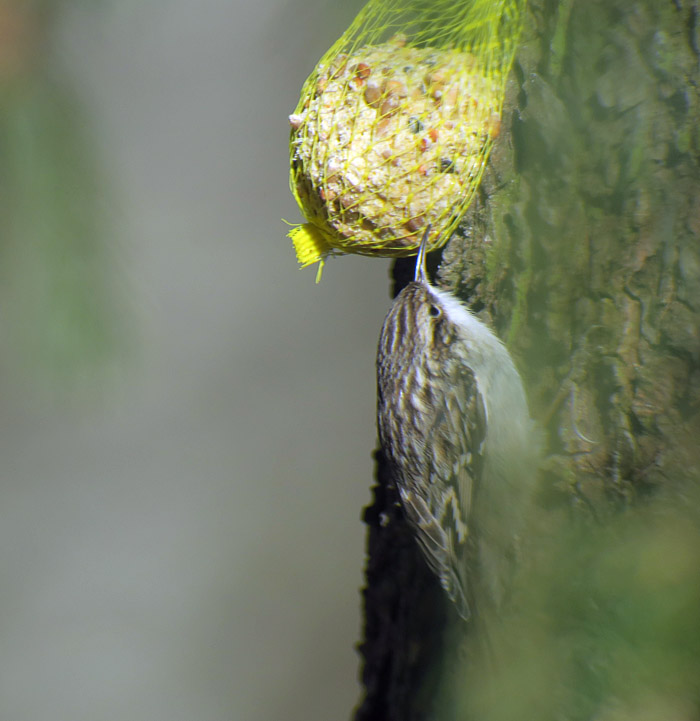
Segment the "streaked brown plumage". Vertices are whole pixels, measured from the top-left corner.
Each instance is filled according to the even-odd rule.
[[[398,295],[383,324],[377,355],[378,393],[378,424],[380,441],[390,461],[403,507],[427,562],[464,619],[469,615],[467,580],[474,570],[468,566],[473,562],[479,566],[479,579],[487,596],[498,605],[507,580],[509,561],[521,521],[523,500],[531,485],[535,456],[532,429],[521,379],[504,345],[486,325],[480,321],[452,295],[429,284],[425,269],[425,247],[422,243],[417,260],[415,280]]]

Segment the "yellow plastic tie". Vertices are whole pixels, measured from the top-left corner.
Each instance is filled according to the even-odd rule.
[[[289,231],[288,236],[293,242],[297,258],[301,269],[318,262],[320,263],[316,281],[320,281],[322,269],[326,258],[332,251],[332,247],[329,243],[325,234],[316,226],[311,223],[307,223],[294,227]]]

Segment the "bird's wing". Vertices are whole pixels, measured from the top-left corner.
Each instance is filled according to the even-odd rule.
[[[461,366],[449,383],[441,384],[444,389],[435,399],[430,414],[422,462],[417,470],[422,475],[401,487],[401,497],[409,519],[417,530],[417,538],[429,565],[438,576],[449,597],[455,602],[461,615],[465,618],[469,615],[466,592],[466,554],[472,498],[481,473],[486,427],[485,406],[474,376],[469,368]]]

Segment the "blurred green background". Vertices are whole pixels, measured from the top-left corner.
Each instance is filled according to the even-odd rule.
[[[34,3],[0,0],[0,519],[0,718],[39,721],[286,719],[344,718],[356,701],[364,534],[360,509],[370,500],[374,438],[374,354],[378,330],[389,303],[386,261],[353,257],[329,263],[320,286],[314,285],[315,270],[299,271],[281,219],[301,219],[288,189],[288,124],[302,81],[361,5],[324,0],[101,2]]]

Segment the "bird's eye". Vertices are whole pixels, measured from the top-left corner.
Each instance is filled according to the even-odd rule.
[[[431,305],[429,310],[430,316],[434,318],[438,318],[442,313],[441,308],[435,305]]]

